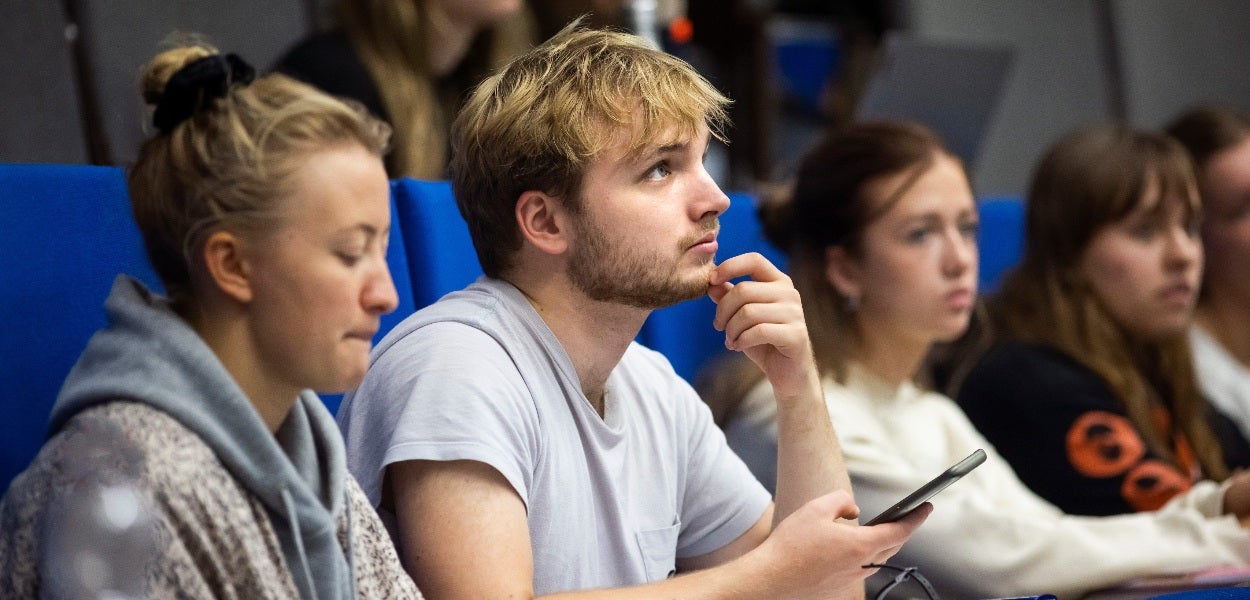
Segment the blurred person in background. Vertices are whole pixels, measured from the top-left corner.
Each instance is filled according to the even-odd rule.
[[[372,113],[390,123],[394,132],[391,151],[385,161],[391,178],[406,176],[424,179],[446,179],[450,124],[466,93],[483,77],[535,43],[534,23],[523,0],[337,0],[332,4],[335,26],[329,31],[318,33],[298,43],[279,60],[273,69],[311,84],[335,96],[351,98],[363,103]]]
[[[1165,130],[1184,145],[1194,162],[1204,209],[1200,232],[1206,258],[1204,275],[1195,315],[1195,322],[1189,332],[1200,390],[1212,404],[1239,425],[1243,435],[1250,437],[1250,115],[1229,106],[1211,106],[1192,109],[1179,116]]]

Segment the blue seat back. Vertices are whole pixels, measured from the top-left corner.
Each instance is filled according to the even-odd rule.
[[[122,169],[110,167],[0,164],[0,255],[5,257],[6,267],[0,270],[0,312],[9,328],[0,340],[0,435],[0,490],[31,461],[43,442],[48,414],[63,380],[94,331],[105,324],[103,304],[116,274],[127,273],[160,290],[158,280],[147,260],[140,235],[133,221]]]
[[[724,334],[714,329],[712,323],[715,312],[715,304],[705,296],[652,312],[637,339],[644,345],[665,354],[678,374],[691,381],[700,368],[710,359],[727,351],[724,346]],[[729,194],[731,202],[730,208],[720,216],[721,229],[718,238],[717,262],[748,252],[759,252],[784,271],[786,263],[784,254],[765,240],[756,212],[755,199],[750,194]]]
[[[978,245],[980,257],[978,288],[983,295],[996,291],[1004,274],[1020,260],[1024,243],[1024,204],[1020,199],[1012,197],[982,199],[979,204],[980,228],[978,236]]]
[[[482,274],[466,223],[460,215],[448,181],[424,181],[405,178],[393,181],[393,196],[395,200],[398,220],[403,230],[415,305],[418,309],[432,303],[445,294],[466,287]]]

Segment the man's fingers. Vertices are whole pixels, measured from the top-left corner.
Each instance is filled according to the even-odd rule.
[[[874,525],[871,529],[880,530],[886,537],[898,537],[900,545],[926,520],[933,510],[933,504],[925,502],[902,518],[896,521]]]
[[[858,518],[859,510],[850,494],[844,490],[836,490],[808,502],[810,506],[822,513],[828,514],[833,519],[853,519]]]
[[[718,284],[709,284],[708,295],[714,303],[719,304],[724,297],[733,289],[734,284],[727,282],[723,282]]]
[[[785,274],[762,255],[754,252],[750,252],[727,259],[719,264],[713,271],[710,278],[711,283],[716,284],[730,281],[742,277],[749,277],[757,281],[774,281],[788,278]]]

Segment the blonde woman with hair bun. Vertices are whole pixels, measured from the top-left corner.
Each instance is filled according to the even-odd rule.
[[[360,383],[380,317],[398,304],[385,257],[390,222],[389,183],[381,161],[390,129],[363,111],[280,74],[258,78],[241,58],[202,45],[164,51],[150,62],[142,77],[142,95],[153,107],[154,134],[144,144],[127,176],[133,211],[151,261],[169,296],[163,297],[126,275],[119,275],[105,304],[109,324],[94,335],[67,378],[50,415],[49,440],[29,468],[15,479],[0,504],[0,588],[17,597],[95,597],[108,593],[137,597],[248,598],[420,598],[420,593],[403,570],[384,527],[345,466],[343,445],[334,421],[315,392],[342,392]]]

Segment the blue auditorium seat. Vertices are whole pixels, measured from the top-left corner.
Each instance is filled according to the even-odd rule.
[[[447,293],[466,287],[482,274],[466,224],[460,214],[448,181],[424,181],[405,178],[393,181],[393,196],[397,211],[397,218],[403,230],[415,305],[418,309],[432,303]]]
[[[994,292],[997,288],[1004,273],[1020,260],[1024,243],[1024,205],[1021,199],[1010,197],[984,199],[979,202],[980,230],[978,237],[978,245],[980,257],[979,282],[980,293],[984,295]]]
[[[0,447],[0,490],[31,461],[44,440],[47,416],[63,380],[93,332],[106,323],[102,305],[116,275],[125,271],[159,290],[159,282],[148,263],[139,232],[133,222],[122,169],[108,167],[0,164],[0,256],[5,256],[6,267],[0,270],[0,312],[9,328],[0,338]]]
[[[691,381],[700,368],[710,359],[727,351],[724,346],[724,333],[713,329],[712,322],[716,305],[706,296],[652,312],[638,337],[639,343],[665,354],[678,374]],[[754,251],[762,254],[780,268],[785,269],[784,254],[765,240],[757,217],[754,197],[748,194],[730,194],[731,206],[720,218],[721,228],[718,237],[719,248],[716,257],[718,263],[727,258]]]

